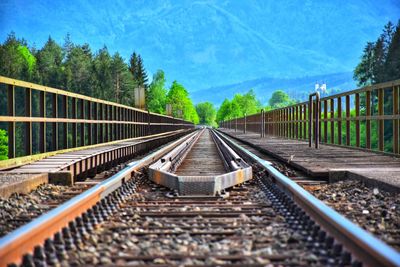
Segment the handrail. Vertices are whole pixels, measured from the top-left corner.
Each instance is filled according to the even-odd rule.
[[[50,151],[56,151],[121,140],[141,137],[183,129],[194,128],[193,123],[181,119],[159,114],[112,102],[37,84],[0,76],[0,91],[5,87],[7,94],[7,114],[0,117],[0,122],[7,122],[8,144],[8,155],[9,159],[33,155]],[[24,139],[23,149],[18,150],[16,140]],[[21,99],[19,89],[22,88],[25,97]]]
[[[371,151],[377,151],[396,156],[400,156],[400,109],[399,105],[400,79],[398,80],[372,85],[326,97],[320,98],[318,111],[314,117],[318,129],[315,135],[319,137],[317,144],[322,143],[356,148]],[[307,141],[313,133],[309,131],[311,124],[308,117],[312,110],[310,110],[309,102],[303,102],[293,105],[268,111],[263,114],[259,113],[246,116],[246,123],[243,118],[234,118],[234,125],[236,130],[244,130],[244,124],[248,131],[255,132],[262,134],[262,126],[267,135]],[[219,127],[232,128],[232,120],[221,121]]]

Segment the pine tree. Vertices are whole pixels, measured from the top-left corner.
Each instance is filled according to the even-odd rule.
[[[373,76],[373,83],[379,83],[384,82],[386,78],[385,71],[385,62],[386,60],[384,48],[384,41],[383,37],[379,37],[374,45],[373,54],[372,68]]]
[[[147,89],[148,85],[148,79],[143,63],[143,61],[140,55],[138,57],[138,62],[137,69],[138,73],[136,74],[138,75],[137,78],[139,85]]]
[[[138,75],[138,57],[136,53],[137,52],[133,52],[133,53],[130,58],[129,63],[129,71],[131,72],[133,79],[133,80],[136,84],[136,80]]]
[[[134,52],[131,56],[130,60],[129,71],[132,73],[134,82],[135,82],[136,86],[143,87],[146,89],[148,86],[147,81],[148,83],[148,79],[143,63],[143,61],[140,55],[136,54],[136,52]]]
[[[386,72],[389,80],[391,80],[400,79],[400,20],[398,23],[389,47],[388,52],[387,58],[385,66],[386,66]]]
[[[62,48],[49,36],[48,40],[42,49],[36,52],[37,64],[37,68],[40,76],[39,81],[41,84],[53,87],[59,87],[63,80],[63,76],[62,65],[63,57]]]
[[[357,85],[360,86],[364,86],[372,84],[374,80],[373,74],[373,70],[372,65],[373,67],[374,53],[374,46],[375,46],[373,42],[368,42],[364,49],[361,61],[356,67],[354,71],[354,79],[358,81]]]

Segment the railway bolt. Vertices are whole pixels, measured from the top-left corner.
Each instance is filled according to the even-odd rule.
[[[76,223],[76,226],[78,231],[83,239],[87,239],[88,235],[89,235],[86,228],[84,223],[82,219],[82,216],[81,218],[80,216],[75,219]]]
[[[23,257],[21,267],[35,267],[35,264],[33,258],[31,254],[25,254]]]
[[[345,251],[343,253],[342,251],[341,260],[341,265],[350,265],[351,263],[351,254],[349,252]]]
[[[92,210],[92,213],[96,218],[99,224],[100,223],[104,221],[104,220],[103,216],[100,210],[100,206],[101,205],[97,204],[93,206],[91,210]]]
[[[351,266],[354,267],[362,267],[363,266],[361,262],[356,260],[352,262]]]
[[[68,255],[65,248],[65,243],[62,236],[60,232],[56,232],[54,236],[54,245],[56,249],[56,253],[58,258],[60,261],[68,259]]]
[[[87,213],[88,212],[84,212],[81,217],[82,217],[82,221],[84,226],[89,233],[93,232],[94,229],[92,224]]]
[[[47,264],[51,265],[52,266],[59,266],[59,262],[57,258],[56,251],[55,247],[52,240],[49,238],[45,240],[44,246],[46,257]]]
[[[335,244],[333,248],[333,255],[336,256],[340,256],[343,248],[341,244]]]
[[[108,198],[105,198],[101,200],[102,205],[103,209],[107,215],[107,217],[113,213],[113,209],[112,209]],[[104,215],[104,212],[103,213]]]
[[[40,245],[34,247],[34,255],[33,253],[34,258],[34,262],[36,267],[43,266],[41,267],[47,266],[46,260],[46,256],[42,246],[38,246]]]
[[[331,249],[333,245],[334,241],[333,237],[329,236],[327,236],[325,240],[325,246],[327,249]]]
[[[70,231],[69,228],[65,227],[62,229],[63,239],[64,237],[65,246],[67,250],[73,250],[77,247],[75,245]]]

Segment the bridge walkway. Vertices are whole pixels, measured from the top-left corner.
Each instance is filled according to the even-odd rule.
[[[281,138],[274,136],[267,136],[261,139],[259,133],[249,132],[245,134],[241,131],[237,131],[230,129],[220,129],[220,131],[248,144],[254,146],[259,150],[274,157],[287,162],[294,167],[306,172],[311,176],[317,178],[329,177],[330,181],[346,179],[358,179],[364,181],[366,185],[381,188],[389,191],[400,192],[400,158],[375,152],[343,147],[328,145],[320,145],[320,149],[310,148],[307,141],[303,141]]]

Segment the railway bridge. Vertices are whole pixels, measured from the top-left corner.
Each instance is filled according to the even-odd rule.
[[[400,204],[398,195],[400,186],[399,131],[399,81],[384,83],[324,98],[314,93],[307,102],[283,108],[219,122],[220,129],[197,127],[188,121],[27,82],[0,77],[0,126],[8,130],[8,159],[0,162],[0,266],[338,266],[400,266]]]

